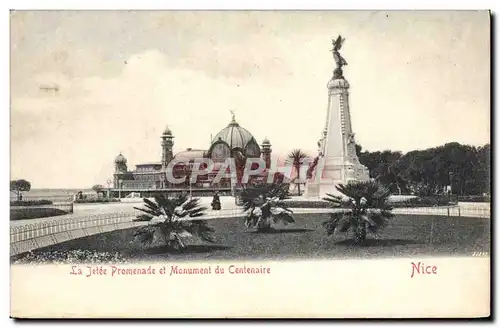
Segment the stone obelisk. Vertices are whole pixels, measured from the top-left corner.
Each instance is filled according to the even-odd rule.
[[[318,143],[318,159],[311,177],[307,183],[304,196],[309,197],[324,197],[327,193],[334,194],[338,194],[335,186],[341,183],[347,183],[350,181],[364,181],[369,180],[369,172],[367,168],[360,163],[356,153],[354,134],[352,130],[351,118],[349,104],[349,82],[344,78],[342,67],[348,64],[339,52],[344,40],[340,35],[336,40],[332,40],[333,46],[332,52],[337,66],[333,72],[333,76],[327,85],[328,91],[328,102],[326,124],[321,138]]]

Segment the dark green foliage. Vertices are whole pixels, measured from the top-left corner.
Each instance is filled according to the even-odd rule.
[[[391,204],[394,208],[409,207],[427,207],[442,206],[446,206],[455,204],[456,197],[451,197],[447,195],[436,195],[434,196],[430,196],[418,197],[405,200],[396,202]]]
[[[382,152],[361,151],[361,145],[356,148],[361,163],[369,168],[370,176],[389,188],[394,194],[413,194],[426,197],[444,193],[444,187],[451,185],[453,195],[480,195],[484,193],[490,194],[490,175],[491,169],[490,165],[491,153],[490,145],[476,147],[453,142],[437,147],[421,150],[410,151],[404,155],[400,152],[387,150]]]
[[[116,198],[85,198],[81,199],[77,199],[73,202],[78,203],[110,203],[121,202],[120,199]]]
[[[242,203],[243,209],[246,213],[245,223],[246,227],[257,228],[258,231],[264,231],[271,230],[271,223],[283,222],[285,224],[293,223],[295,222],[291,214],[293,213],[287,206],[284,200],[288,198],[288,192],[284,185],[280,184],[261,184],[257,185],[244,187],[240,196]]]
[[[16,207],[10,207],[10,220],[22,220],[35,219],[47,217],[51,217],[68,214],[72,212],[72,208],[71,204],[67,205],[54,205],[54,207],[48,206],[39,207],[35,206],[31,206],[22,208]]]
[[[491,202],[491,197],[489,196],[458,196],[457,199],[460,202]]]
[[[135,239],[149,246],[153,242],[155,233],[160,233],[164,241],[167,246],[182,249],[186,247],[183,238],[186,237],[196,236],[205,241],[210,242],[214,241],[212,236],[213,230],[204,220],[197,220],[191,219],[203,216],[206,208],[199,206],[200,199],[196,198],[190,199],[187,194],[181,194],[174,197],[170,197],[166,194],[154,194],[154,202],[144,197],[144,208],[133,207],[145,214],[137,215],[136,222],[145,221],[150,222],[147,226],[139,228],[134,235]],[[155,222],[152,222],[154,219],[159,219]]]
[[[12,201],[10,202],[10,206],[28,206],[47,205],[52,205],[53,203],[52,201],[43,199],[39,199],[41,200],[28,200],[16,201]]]
[[[104,186],[97,184],[93,186],[92,189],[97,193],[101,192],[105,190]]]
[[[298,194],[301,195],[300,187],[301,181],[300,173],[300,169],[303,163],[304,159],[308,158],[307,157],[307,156],[302,150],[298,149],[294,149],[288,156],[288,157],[292,162],[292,164],[297,173],[296,182],[298,189]]]
[[[14,180],[10,181],[10,191],[16,192],[17,196],[17,200],[20,201],[21,199],[22,192],[31,190],[31,183],[26,180],[22,179],[18,179],[20,180]]]
[[[331,218],[323,223],[328,235],[331,235],[337,232],[343,233],[354,232],[354,242],[359,245],[365,241],[367,232],[374,233],[386,226],[388,219],[392,217],[392,208],[388,203],[390,192],[388,188],[384,187],[379,183],[375,181],[369,181],[365,182],[350,182],[347,184],[340,184],[335,188],[346,197],[329,194],[324,199],[332,204],[336,208],[331,214]]]

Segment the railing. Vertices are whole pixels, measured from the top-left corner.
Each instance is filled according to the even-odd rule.
[[[82,219],[75,220],[74,218],[68,218],[60,220],[54,220],[46,222],[41,222],[14,227],[13,226],[10,230],[11,243],[33,238],[45,236],[63,232],[112,224],[123,222],[130,222],[136,215],[132,212],[126,212],[122,213],[112,213],[91,215]]]
[[[148,222],[133,221],[138,213],[136,212],[120,212],[116,213],[97,214],[78,219],[70,218],[41,222],[13,227],[10,230],[11,255],[13,255],[46,246],[63,242],[68,240],[119,229],[123,229],[148,224]],[[203,216],[203,219],[208,219],[229,217],[233,217],[243,215],[240,208],[215,211],[207,211],[207,214]]]
[[[395,208],[391,211],[395,214],[416,215],[433,215],[437,216],[460,217],[466,217],[491,218],[491,212],[489,207],[473,207],[450,206],[446,207],[427,207],[405,208]]]
[[[71,218],[46,222],[41,222],[14,227],[10,229],[11,256],[21,253],[63,242],[69,240],[83,237],[114,230],[121,228],[126,228],[142,224],[139,222],[133,222],[135,215],[132,211],[125,213],[112,213],[96,215],[92,215],[83,219],[76,220]]]
[[[120,212],[116,213],[97,214],[78,219],[72,218],[68,218],[13,227],[10,230],[11,255],[13,255],[73,239],[114,230],[130,228],[136,226],[147,225],[149,222],[139,222],[133,221],[139,212]],[[490,218],[490,209],[482,207],[474,207],[462,208],[458,207],[436,208],[397,208],[393,210],[393,214],[414,215],[426,215],[456,217],[462,216],[467,217]],[[233,208],[231,209],[224,209],[217,211],[207,210],[205,215],[196,219],[209,219],[220,218],[241,217],[245,215],[241,208]],[[296,214],[316,213],[316,214],[333,212],[341,209],[323,208],[294,208],[290,209]]]

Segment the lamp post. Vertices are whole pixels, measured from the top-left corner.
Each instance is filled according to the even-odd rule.
[[[123,179],[119,179],[118,181],[119,185],[118,188],[119,186],[119,199],[121,199],[121,192]]]
[[[453,189],[452,185],[453,181],[453,174],[454,176],[453,172],[450,171],[449,174],[449,181],[450,187],[449,196],[449,200],[451,203]]]
[[[192,189],[191,174],[190,176],[189,187],[190,195],[190,199],[192,199]]]
[[[108,187],[107,196],[107,198],[110,198],[111,191],[109,190],[111,189],[110,186],[112,182],[109,178],[106,182]]]

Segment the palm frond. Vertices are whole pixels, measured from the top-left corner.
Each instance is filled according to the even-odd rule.
[[[182,209],[185,211],[190,211],[194,209],[199,206],[200,200],[195,198],[192,199],[182,204]]]
[[[139,229],[134,233],[134,238],[138,240],[140,242],[146,244],[150,244],[153,242],[154,238],[155,229],[151,227],[143,227]]]
[[[341,193],[347,197],[354,199],[358,203],[360,199],[364,197],[365,193],[365,186],[358,182],[358,183],[354,182],[350,182],[346,184],[337,184],[336,189]]]
[[[338,191],[350,199],[349,204],[350,211],[332,213],[330,219],[324,222],[324,226],[329,236],[336,232],[347,232],[351,231],[355,232],[355,239],[359,237],[362,243],[366,235],[366,231],[374,233],[386,226],[388,221],[392,216],[392,207],[387,203],[390,196],[390,190],[386,187],[375,181],[364,181],[360,182],[352,181],[346,184],[340,184],[336,186]],[[340,204],[343,208],[346,204],[339,196],[328,195],[325,199],[333,204]]]
[[[174,210],[174,217],[177,219],[186,217],[189,213],[188,211],[183,211],[181,207],[180,209],[179,207]]]
[[[337,223],[337,226],[336,231],[343,233],[350,231],[348,230],[352,230],[356,227],[357,223],[357,222],[355,218],[352,214],[344,213],[345,214],[341,217]]]
[[[154,217],[149,215],[143,214],[141,214],[136,216],[136,219],[131,220],[134,222],[142,222],[151,221],[153,218]]]
[[[365,221],[371,226],[377,225],[376,224],[372,219],[369,214],[362,214],[358,216],[361,217],[359,218]]]
[[[256,215],[252,213],[254,212],[250,212],[245,218],[245,225],[247,228],[254,227],[256,226],[259,218],[260,217]]]
[[[275,222],[282,221],[286,224],[295,222],[290,214],[294,212],[288,208],[286,203],[282,200],[289,198],[288,191],[283,184],[275,183],[270,184],[264,183],[256,185],[244,187],[241,194],[241,198],[243,203],[243,211],[246,212],[245,225],[247,227],[257,227],[268,226],[269,220],[273,220]],[[274,209],[280,209],[282,214],[275,213]]]
[[[302,159],[307,158],[307,154],[305,153],[300,149],[294,149],[293,151],[289,153],[288,157],[289,159],[298,160]]]
[[[214,229],[208,225],[206,221],[204,220],[193,220],[185,222],[189,222],[184,224],[184,229],[193,235],[195,235],[199,237],[203,240],[211,243],[215,242],[213,235]]]
[[[272,214],[272,216],[275,222],[277,222],[281,221],[286,225],[290,223],[295,223],[295,221],[292,216],[289,213],[285,212],[280,212],[282,213]]]
[[[156,216],[163,216],[165,220],[148,226],[146,230],[144,227],[135,232],[138,238],[149,243],[152,239],[156,229],[162,234],[166,244],[171,246],[176,244],[183,248],[184,244],[181,238],[190,235],[197,235],[202,239],[210,242],[213,238],[209,235],[214,231],[206,223],[206,221],[196,220],[184,220],[185,217],[199,217],[203,215],[206,208],[199,206],[200,199],[192,199],[188,200],[187,194],[181,194],[170,199],[166,193],[158,193],[153,196],[155,201],[144,199],[144,204],[145,208],[133,207],[146,214],[141,214],[133,221],[150,221]]]
[[[156,216],[161,215],[159,211],[157,211],[149,209],[142,208],[136,207],[133,208],[135,209],[148,214],[152,216]]]
[[[389,219],[393,217],[393,214],[389,211],[377,209],[370,209],[367,213],[370,219],[370,225],[367,227],[369,232],[375,233],[376,232],[387,226]]]
[[[344,202],[342,197],[328,193],[327,192],[326,197],[323,197],[323,200],[330,202],[333,207],[339,207],[343,205],[343,201]]]
[[[282,201],[278,201],[276,202],[274,207],[279,208],[289,213],[294,213],[292,212],[294,211],[289,208],[288,207],[286,203]]]
[[[189,216],[192,217],[196,217],[201,216],[205,214],[204,212],[209,208],[205,207],[196,207],[189,211]]]
[[[332,212],[334,213],[330,213],[330,218],[327,220],[323,222],[323,227],[324,226],[326,230],[328,235],[331,235],[338,231],[339,225],[342,225],[345,220],[345,216],[349,216],[349,212]]]
[[[159,206],[160,208],[160,204],[158,202],[154,202],[146,198],[143,199],[143,200],[145,204],[145,206],[153,210],[154,209],[158,208]],[[156,201],[156,198],[155,199]]]

